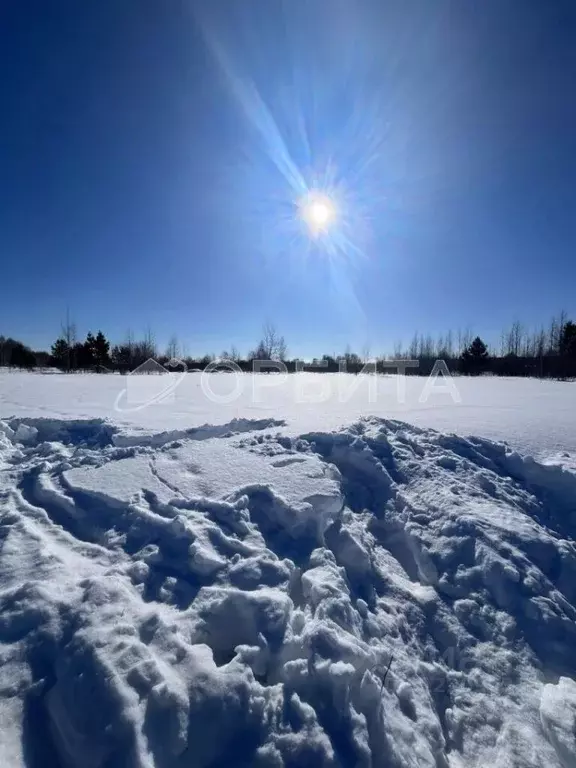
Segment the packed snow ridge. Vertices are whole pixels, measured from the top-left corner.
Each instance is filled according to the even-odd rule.
[[[576,475],[566,466],[540,464],[499,444],[475,438],[465,439],[374,417],[344,430],[288,436],[272,421],[230,423],[224,427],[123,441],[112,426],[101,421],[9,420],[0,423],[0,765],[33,768],[184,768],[312,766],[576,766]]]

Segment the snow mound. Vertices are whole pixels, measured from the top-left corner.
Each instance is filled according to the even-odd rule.
[[[497,443],[419,429],[400,422],[373,418],[336,433],[312,432],[295,438],[274,431],[277,421],[235,422],[213,429],[124,438],[105,422],[14,420],[0,424],[0,764],[36,768],[279,766],[553,766],[576,766],[576,474],[563,464],[540,464]]]
[[[15,433],[15,441],[25,444],[50,441],[105,447],[111,444],[121,447],[150,445],[156,447],[181,439],[203,440],[215,437],[226,437],[239,433],[265,429],[284,425],[285,421],[268,418],[263,419],[234,418],[229,422],[220,425],[206,424],[183,430],[173,430],[157,433],[135,428],[120,428],[104,419],[99,418],[87,419],[60,419],[44,417],[40,418],[13,418],[4,423],[3,429]]]

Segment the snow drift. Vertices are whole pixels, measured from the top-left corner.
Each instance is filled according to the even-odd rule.
[[[0,423],[0,759],[1,765],[58,768],[277,766],[575,766],[576,682],[576,475],[566,467],[540,464],[488,440],[465,439],[374,417],[339,432],[314,432],[291,437],[278,432],[276,422],[243,420],[219,429],[119,440],[114,427],[101,421],[10,420]]]

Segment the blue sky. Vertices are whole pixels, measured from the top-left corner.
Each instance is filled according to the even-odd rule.
[[[41,1],[20,0],[0,7],[0,282],[0,333],[17,336],[38,349],[53,342],[68,307],[80,333],[101,328],[115,340],[152,329],[161,346],[175,332],[190,353],[255,346],[263,321],[271,320],[286,337],[291,353],[305,356],[369,345],[374,354],[419,331],[435,334],[467,327],[497,342],[501,328],[517,318],[536,326],[562,308],[576,316],[576,4],[571,0],[402,1],[370,0],[236,0],[164,2],[157,0]],[[320,241],[308,238],[294,204],[304,190],[327,185],[338,201],[338,225]]]

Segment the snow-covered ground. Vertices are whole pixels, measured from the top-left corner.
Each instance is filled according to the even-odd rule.
[[[424,766],[565,767],[576,765],[576,385],[525,380],[456,380],[461,404],[438,392],[422,403],[423,379],[407,379],[405,402],[398,402],[398,379],[376,376],[376,401],[361,378],[303,375],[289,379],[243,376],[243,393],[228,405],[205,396],[199,374],[188,374],[168,400],[136,411],[137,392],[122,394],[123,377],[0,374],[0,766],[35,768],[168,768],[232,766]],[[211,389],[221,400],[234,384],[230,374],[213,375]],[[333,396],[315,404],[302,400],[325,385],[322,378],[333,381]]]
[[[454,390],[450,391],[441,377],[434,383],[422,377],[366,376],[303,373],[289,376],[272,375],[188,374],[181,379],[175,374],[175,389],[164,401],[142,408],[148,394],[164,388],[163,377],[149,376],[127,377],[116,375],[43,375],[0,372],[0,418],[16,417],[91,418],[107,419],[129,430],[150,432],[179,431],[204,425],[223,425],[235,419],[272,419],[285,422],[287,434],[296,435],[311,429],[333,430],[369,415],[399,419],[421,426],[464,435],[479,435],[508,443],[516,449],[534,455],[576,453],[576,382],[561,382],[530,379],[483,377],[479,378],[459,377],[452,379]]]

